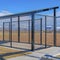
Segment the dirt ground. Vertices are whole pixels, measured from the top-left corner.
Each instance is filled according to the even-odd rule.
[[[31,32],[30,35],[30,40],[29,39],[29,33],[25,31],[26,32],[21,32],[20,35],[20,42],[29,42],[29,40],[31,43]],[[53,33],[54,32],[48,32],[46,35],[46,41],[47,45],[53,45],[54,41],[53,43],[54,39],[53,36],[54,38]],[[19,32],[15,31],[13,32],[12,33],[12,41],[14,41],[18,42],[18,33]],[[35,32],[34,36],[35,34],[35,43],[41,44],[40,43],[40,33],[39,32]],[[56,33],[56,45],[59,46],[60,46],[60,33]],[[7,31],[5,31],[4,36],[4,40],[9,41],[9,32]],[[45,32],[42,32],[42,44],[45,44]],[[3,38],[3,34],[1,30],[0,32],[0,39],[2,42]]]
[[[31,54],[31,52],[23,52],[23,50],[20,50],[21,49],[17,50],[17,49],[13,49],[13,48],[2,47],[2,46],[0,46],[0,55],[2,55],[2,54],[6,54],[5,56],[3,55],[3,57],[6,60],[10,58],[14,58],[14,57],[23,56],[24,54]],[[22,54],[21,52],[23,52]],[[7,54],[9,54],[7,55]]]

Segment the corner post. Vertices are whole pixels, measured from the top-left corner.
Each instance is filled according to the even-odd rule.
[[[28,33],[29,31],[28,35],[29,34],[28,42],[30,45],[30,20],[28,20]]]
[[[31,21],[32,25],[31,23],[31,31],[32,29],[31,34],[31,41],[32,39],[31,44],[31,50],[34,51],[34,13],[32,13],[31,19],[32,17]]]
[[[4,21],[3,23],[3,42],[4,40]]]
[[[40,20],[40,45],[42,45],[42,17]]]
[[[46,28],[47,23],[46,19],[47,21],[47,16],[45,16],[45,49],[47,46],[47,29]]]
[[[55,8],[53,9],[54,13],[54,46],[56,46],[56,9]]]
[[[10,17],[10,45],[12,49],[12,17]]]
[[[20,17],[18,15],[18,42],[20,42]]]

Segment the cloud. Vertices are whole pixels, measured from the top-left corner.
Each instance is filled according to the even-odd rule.
[[[24,16],[20,17],[20,20],[31,20],[31,17],[29,16]]]
[[[2,27],[1,25],[0,28]]]
[[[60,11],[58,11],[57,13],[56,11],[56,16],[60,16]],[[53,12],[52,14],[49,15],[53,16]]]
[[[59,11],[56,13],[58,17],[59,15],[60,17],[60,11]]]
[[[28,26],[28,21],[21,21],[20,25],[21,23],[20,28],[26,28],[27,30]],[[53,26],[53,18],[52,17],[48,17],[47,20],[47,26]],[[14,13],[12,13],[8,11],[4,10],[0,12],[0,16],[10,15]],[[31,17],[29,16],[22,16],[21,15],[20,20],[31,20]],[[40,22],[38,20],[35,24],[35,29],[39,29],[40,25]],[[17,26],[17,22],[15,23],[14,21],[13,25],[13,27],[17,29],[18,25]],[[60,11],[55,13],[58,15],[56,16],[60,16]],[[17,19],[19,18],[15,17],[12,19],[15,21],[17,21]],[[43,17],[43,19],[43,30],[44,28],[45,23],[44,25],[45,22]],[[57,24],[58,27],[60,27],[60,21],[58,21]],[[0,29],[2,26],[1,24],[0,24]],[[7,26],[9,24],[6,24],[6,28]],[[7,19],[6,19],[7,21],[9,20]],[[51,15],[53,15],[52,13]],[[59,20],[60,20],[60,19],[59,18]],[[3,22],[0,22],[1,23]],[[30,23],[31,23],[31,22],[30,21]]]
[[[0,10],[0,16],[10,15],[14,14],[6,10],[2,10],[1,12]],[[21,15],[20,20],[30,20],[32,18],[29,16],[22,16]],[[13,19],[16,20],[16,18]]]
[[[12,13],[6,10],[2,10],[1,12],[0,10],[0,16],[3,16],[12,14]]]
[[[14,14],[6,10],[2,10],[4,11],[0,11],[0,16],[10,15]],[[20,20],[30,20],[31,19],[30,16],[20,16]],[[25,23],[29,21],[21,21],[21,28],[27,28],[27,23]],[[7,19],[4,19],[0,20],[0,22],[1,24],[2,23],[1,25],[0,23],[0,27],[0,29],[3,25],[3,21],[4,22],[9,22],[11,20]],[[17,22],[15,22],[12,24],[14,27],[15,28],[19,27],[18,26]],[[13,21],[17,21],[18,18],[17,17],[13,17]],[[8,28],[8,24],[5,24],[6,27],[4,28]],[[22,26],[22,24],[23,24],[23,25]]]

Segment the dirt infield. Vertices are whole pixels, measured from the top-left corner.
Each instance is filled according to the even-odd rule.
[[[24,52],[24,51],[11,48],[5,47],[0,46],[0,55],[2,55],[4,59],[12,58],[20,56],[23,56],[25,54],[31,54],[31,52]],[[24,53],[21,53],[22,52]],[[5,54],[7,55],[4,55]]]
[[[54,39],[53,32],[48,32],[46,37],[47,45],[53,45],[54,41],[53,43]],[[23,42],[28,42],[29,40],[29,33],[25,31],[26,32],[21,32],[20,35],[20,41]],[[18,32],[16,31],[15,30],[12,34],[12,41],[14,41],[18,42]],[[35,43],[41,44],[40,43],[40,33],[39,32],[35,32]],[[56,33],[56,38],[57,36],[56,41],[56,45],[59,46],[60,46],[60,33]],[[9,32],[7,31],[5,31],[4,36],[4,40],[8,41],[9,39]],[[42,32],[42,43],[45,44],[45,32]],[[3,34],[1,30],[0,33],[0,40],[3,40]],[[30,43],[31,41],[31,32],[30,34]]]

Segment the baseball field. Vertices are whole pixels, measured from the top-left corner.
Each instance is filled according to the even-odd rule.
[[[31,32],[30,32],[30,37],[29,37],[29,32],[26,31],[22,31],[20,32],[20,42],[29,42],[30,41],[31,42]],[[53,43],[55,42],[53,42],[54,40],[53,32],[47,32],[47,34],[46,34],[46,43],[47,43],[47,45],[54,45]],[[34,33],[35,36],[34,36],[35,43],[40,44],[40,32],[36,32]],[[15,41],[18,42],[18,32],[17,31],[14,31],[12,32],[12,41]],[[60,33],[57,32],[56,34],[56,44],[57,46],[60,46]],[[5,41],[9,41],[9,32],[7,31],[4,32],[4,39]],[[42,32],[42,44],[45,44],[45,32]],[[0,40],[3,41],[3,32],[2,31],[0,31]],[[29,38],[30,38],[30,39]]]

